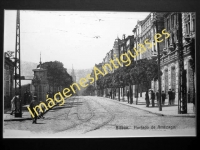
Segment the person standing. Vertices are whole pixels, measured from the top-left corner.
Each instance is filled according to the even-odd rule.
[[[159,91],[157,91],[156,94],[157,102],[157,106],[159,106]]]
[[[155,106],[154,102],[155,98],[155,94],[153,90],[151,90],[151,94],[152,106],[153,108]]]
[[[127,90],[127,98],[129,104],[129,99],[130,95],[129,90]]]
[[[11,103],[11,111],[10,115],[12,115],[15,111],[15,104],[18,97],[18,95],[16,95],[12,98]]]
[[[110,91],[110,97],[112,100],[112,91]]]
[[[175,92],[173,88],[172,90],[172,105],[176,104],[175,103]]]
[[[172,92],[170,88],[168,92],[169,97],[169,101],[168,105],[172,105]]]
[[[166,104],[165,103],[166,94],[165,94],[163,90],[161,95],[162,99],[162,105]]]
[[[147,90],[145,96],[146,103],[146,107],[149,107],[149,94]]]

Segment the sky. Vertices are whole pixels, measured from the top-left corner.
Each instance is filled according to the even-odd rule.
[[[70,69],[72,68],[72,63],[74,69],[88,69],[93,68],[95,64],[101,63],[107,52],[108,52],[113,48],[114,42],[117,37],[122,38],[124,33],[126,36],[133,35],[132,31],[137,23],[138,20],[143,20],[148,16],[149,12],[122,12],[100,11],[52,11],[20,10],[20,35],[21,57],[21,61],[26,61],[39,63],[40,59],[40,52],[41,56],[42,62],[53,61],[57,60],[63,63],[65,68]],[[16,27],[16,10],[5,10],[4,23],[4,51],[15,51]]]

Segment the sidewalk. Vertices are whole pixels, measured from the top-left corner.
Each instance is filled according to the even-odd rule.
[[[161,116],[165,116],[182,117],[194,117],[196,116],[194,112],[193,111],[193,104],[191,103],[187,103],[187,114],[178,114],[178,104],[173,105],[169,106],[168,104],[168,100],[165,101],[165,105],[163,106],[162,107],[162,111],[159,111],[159,109],[157,105],[157,100],[155,100],[155,107],[152,107],[151,100],[150,103],[149,107],[146,107],[146,102],[144,98],[143,97],[139,97],[138,99],[138,103],[136,106],[136,98],[133,98],[133,104],[128,104],[127,98],[126,97],[124,101],[122,100],[118,101],[118,99],[117,98],[113,99],[107,98],[105,98],[110,100],[113,101],[113,100],[124,105],[125,105],[139,109],[144,110],[150,113],[156,114]]]
[[[15,117],[13,113],[13,115],[10,115],[10,111],[7,111],[7,112],[3,114],[4,121],[19,121],[28,120],[32,120],[31,115],[27,108],[29,105],[26,105],[22,106],[22,117]],[[44,113],[44,114],[48,112],[50,110],[52,109],[50,109],[48,110]],[[57,107],[57,105],[56,105],[52,108]]]
[[[27,107],[30,105],[26,105],[22,106],[22,117],[15,117],[14,113],[13,115],[10,115],[10,112],[12,111],[7,111],[7,112],[3,114],[4,121],[19,121],[28,120],[32,120],[31,115],[28,110]]]

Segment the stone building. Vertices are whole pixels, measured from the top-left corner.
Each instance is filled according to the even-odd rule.
[[[194,90],[195,79],[193,77],[193,71],[190,65],[191,56],[190,53],[192,49],[191,48],[190,43],[189,45],[187,39],[188,37],[191,42],[191,39],[195,39],[195,13],[182,13],[173,12],[169,13],[163,13],[164,15],[164,28],[167,29],[167,32],[170,33],[170,37],[166,39],[165,40],[165,47],[164,47],[161,59],[161,69],[163,73],[161,80],[162,89],[166,94],[168,99],[168,95],[167,93],[169,89],[174,89],[176,94],[176,98],[175,101],[176,105],[178,103],[179,77],[179,63],[178,50],[183,51],[184,65],[183,67],[185,72],[183,76],[185,85],[186,87],[187,98],[187,102],[191,102],[194,96],[193,94]],[[152,88],[156,90],[158,89],[158,82],[153,82],[152,80]],[[179,42],[180,46],[177,46]]]
[[[134,45],[134,46],[137,50],[138,48],[138,46],[141,42],[141,25],[143,21],[144,20],[139,21],[138,19],[137,23],[132,31],[134,36],[134,41],[133,39]],[[141,59],[142,58],[140,53],[136,58],[135,61]]]
[[[4,107],[10,107],[10,101],[14,95],[13,86],[14,82],[13,84],[14,78],[13,79],[14,71],[14,64],[11,60],[7,55],[5,52],[4,61],[4,90],[3,88],[4,92]]]
[[[138,21],[134,29],[133,28],[134,42],[134,47],[138,50],[140,50],[140,44],[144,45],[146,49],[147,50],[143,53],[141,54],[140,52],[139,55],[133,60],[137,61],[138,60],[147,58],[148,59],[155,59],[156,55],[157,57],[158,48],[156,43],[155,45],[155,39],[154,37],[156,33],[162,33],[162,31],[164,28],[164,18],[163,13],[161,13],[151,12],[144,20]],[[133,85],[133,93],[135,96],[136,97],[144,97],[144,95],[146,91],[146,86],[140,85]],[[164,48],[164,42],[160,42],[162,43],[159,43],[159,49],[162,53],[162,49]],[[148,38],[148,42],[151,43],[151,48],[149,45],[145,44],[145,40],[147,40]],[[156,26],[155,17],[157,21],[157,29]],[[148,88],[150,89],[152,84],[148,84],[150,85]],[[138,89],[138,94],[140,95],[137,95],[137,91]]]
[[[46,101],[46,96],[48,91],[49,92],[50,89],[47,78],[47,70],[41,67],[41,62],[40,60],[40,64],[38,68],[34,69],[33,68],[34,76],[32,82],[32,83],[34,87],[33,96],[37,96],[38,101]]]

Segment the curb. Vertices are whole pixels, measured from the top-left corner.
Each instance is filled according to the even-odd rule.
[[[31,116],[30,118],[25,118],[21,117],[23,118],[18,118],[8,119],[4,119],[4,121],[21,121],[28,120],[32,120]],[[57,106],[56,104],[54,107],[49,109],[46,111],[45,111],[43,115],[45,115],[48,111],[53,109],[53,108]]]
[[[4,121],[21,121],[28,120],[32,120],[32,118],[15,118],[13,119],[4,119]]]
[[[181,115],[182,114],[178,115],[168,115],[161,113],[153,112],[148,110],[142,109],[144,108],[139,108],[133,105],[128,104],[120,102],[118,100],[106,98],[107,97],[100,97],[102,98],[109,99],[107,100],[113,101],[113,100],[117,102],[118,103],[131,107],[133,107],[137,109],[145,111],[150,113],[155,114],[159,116],[163,116],[178,117],[189,117],[194,118],[197,116],[195,114],[193,115],[194,114],[190,115],[185,114]]]

